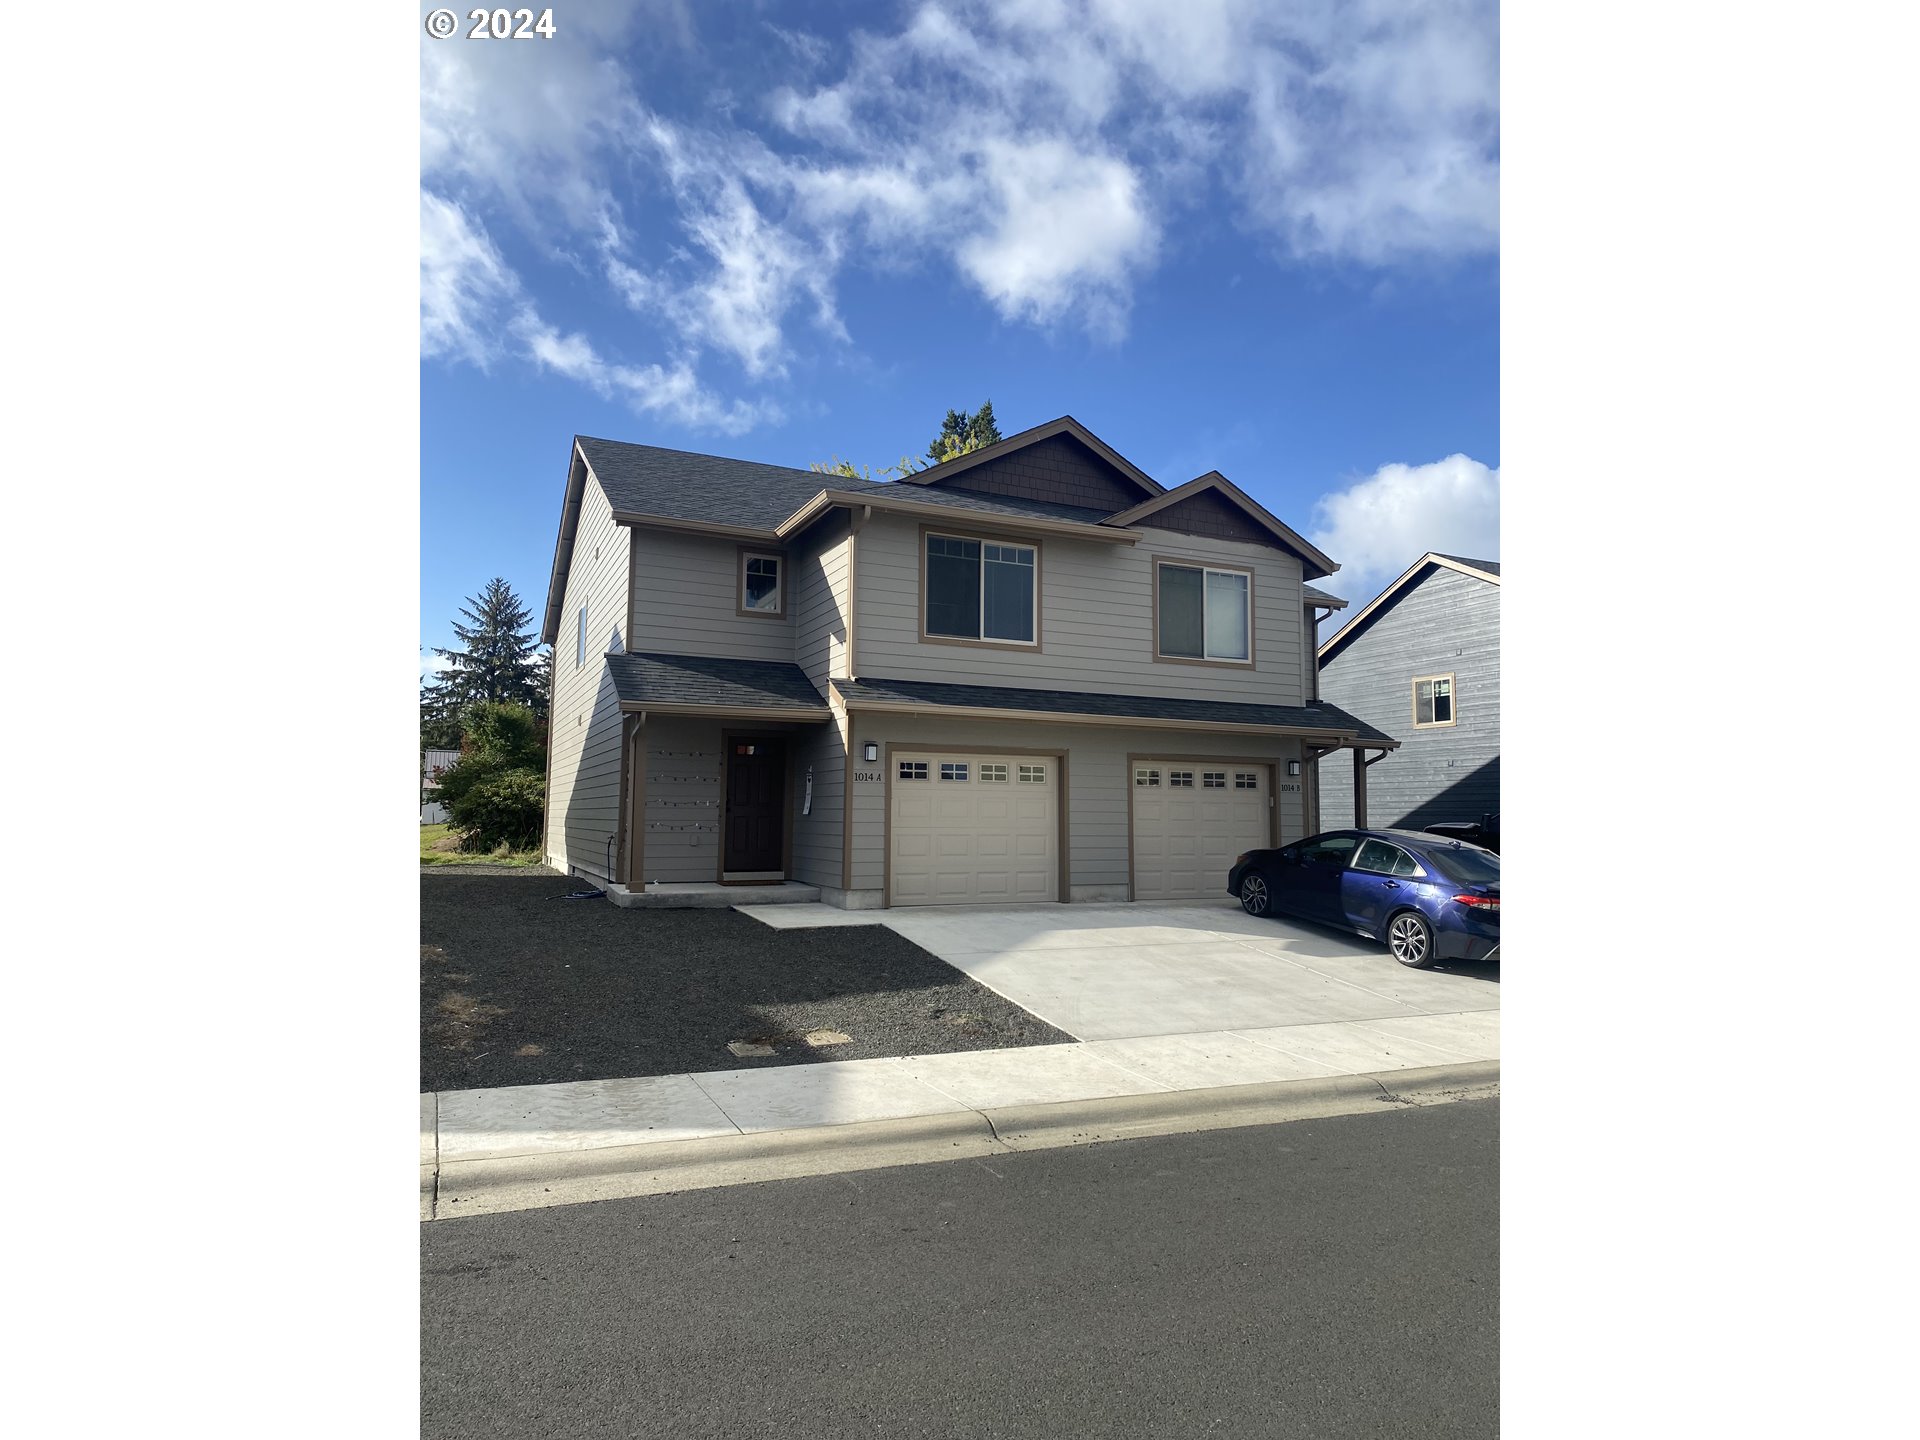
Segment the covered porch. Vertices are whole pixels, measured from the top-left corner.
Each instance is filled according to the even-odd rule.
[[[831,710],[797,665],[713,657],[631,654],[609,658],[622,714],[620,822],[611,898],[620,906],[682,908],[817,900],[818,888],[800,882],[795,821],[814,812],[815,769],[836,738]]]

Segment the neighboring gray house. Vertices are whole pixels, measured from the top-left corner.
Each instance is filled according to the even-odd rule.
[[[1470,821],[1499,810],[1500,708],[1500,564],[1429,552],[1319,647],[1320,693],[1327,700],[1395,733],[1402,747],[1368,764],[1362,815],[1355,816],[1353,773],[1328,764],[1321,781],[1321,822],[1326,829],[1355,824],[1417,828],[1440,821]]]
[[[882,483],[582,436],[574,444],[542,633],[555,652],[546,851],[550,864],[612,883],[622,904],[644,885],[802,883],[839,906],[1149,899],[1219,895],[1238,851],[1297,839],[1312,829],[1311,762],[1326,751],[1391,749],[1394,739],[1313,696],[1318,612],[1345,604],[1308,586],[1337,565],[1215,472],[1168,490],[1067,417],[895,483]]]
[[[422,768],[421,825],[445,823],[449,817],[445,807],[439,803],[434,793],[439,788],[439,775],[458,762],[460,752],[456,749],[427,749],[422,751]]]

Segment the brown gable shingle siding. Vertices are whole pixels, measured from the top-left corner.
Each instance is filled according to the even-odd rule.
[[[1003,458],[987,461],[949,480],[936,479],[931,483],[942,488],[1090,508],[1110,513],[1139,504],[1143,495],[1139,488],[1078,441],[1062,434],[1024,447]]]
[[[1277,549],[1286,549],[1268,530],[1214,491],[1203,491],[1135,522],[1140,525],[1183,533],[1265,545]]]

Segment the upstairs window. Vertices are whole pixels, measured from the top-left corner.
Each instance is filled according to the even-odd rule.
[[[1453,675],[1418,677],[1413,682],[1413,722],[1416,728],[1447,726],[1455,723]]]
[[[740,592],[738,613],[742,615],[785,618],[785,600],[782,557],[776,554],[742,550],[740,554]]]
[[[587,646],[587,608],[584,603],[580,608],[578,615],[576,669],[581,668],[585,662]]]
[[[1247,572],[1161,562],[1156,568],[1157,602],[1157,658],[1244,664],[1251,662],[1251,575]]]
[[[924,631],[928,637],[1029,645],[1036,643],[1037,584],[1037,551],[1036,547],[929,533],[924,538]]]

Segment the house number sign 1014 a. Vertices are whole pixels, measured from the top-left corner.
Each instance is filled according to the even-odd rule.
[[[853,777],[856,783],[880,783],[884,777],[879,770],[856,770]]]

